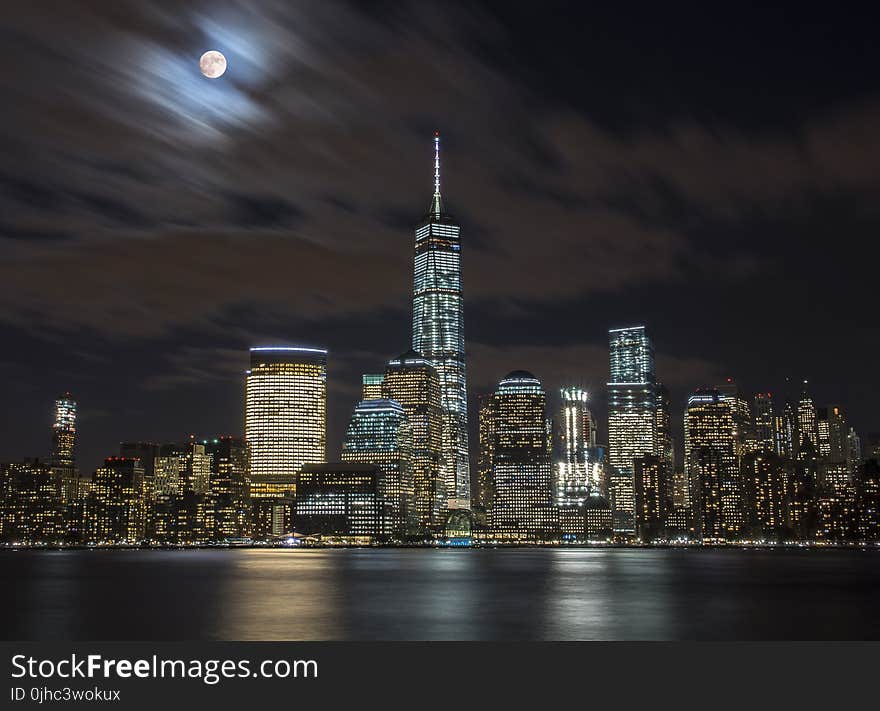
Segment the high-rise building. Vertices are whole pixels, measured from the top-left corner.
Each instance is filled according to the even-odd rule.
[[[848,468],[851,474],[857,473],[861,467],[862,461],[861,441],[854,428],[850,427],[846,437],[846,460]]]
[[[636,533],[641,540],[648,542],[663,538],[665,534],[665,525],[671,506],[670,466],[665,458],[654,455],[645,455],[634,460],[634,491],[636,518]]]
[[[610,379],[607,384],[608,400],[608,430],[609,462],[612,468],[610,478],[610,497],[616,534],[635,535],[634,460],[641,456],[661,454],[657,428],[657,388],[654,363],[654,348],[643,326],[609,329],[610,363]]]
[[[728,377],[724,383],[716,389],[728,400],[732,413],[734,432],[734,447],[736,456],[738,460],[747,452],[749,441],[754,439],[753,422],[751,410],[748,400],[742,396],[738,386],[732,377]]]
[[[634,460],[633,467],[627,472],[613,466],[609,466],[607,477],[608,485],[608,498],[611,511],[612,526],[613,534],[618,538],[630,538],[636,535],[636,512]]]
[[[26,459],[18,462],[0,464],[0,490],[3,494],[0,527],[4,541],[25,544],[53,543],[59,541],[64,535],[56,482],[50,465],[38,459]]]
[[[86,537],[91,542],[101,544],[137,544],[144,540],[146,533],[146,502],[144,494],[144,470],[139,460],[120,457],[110,457],[105,460],[104,466],[96,470],[93,476],[91,488],[85,507],[86,523]]]
[[[784,541],[789,524],[789,506],[791,474],[789,461],[774,452],[761,449],[745,456],[741,463],[744,498],[744,531],[746,536],[754,540],[765,540]]]
[[[442,441],[442,412],[439,377],[435,368],[419,354],[411,350],[388,362],[383,380],[382,396],[402,405],[412,433],[412,447],[410,457],[414,490],[417,524],[422,528],[439,528],[443,523],[443,513],[445,509],[445,488],[441,473]]]
[[[145,513],[145,534],[148,539],[153,537],[155,531],[156,491],[155,463],[160,451],[160,446],[156,443],[141,441],[120,442],[119,449],[119,456],[126,459],[138,459],[143,469],[144,486],[143,490]],[[80,501],[84,501],[88,492],[82,491],[80,495]],[[81,482],[79,488],[83,488]]]
[[[494,498],[493,477],[493,471],[495,459],[495,450],[497,417],[495,403],[495,392],[481,395],[479,399],[479,444],[477,490],[478,509],[483,517],[488,518]]]
[[[860,540],[873,541],[880,541],[880,462],[876,459],[870,459],[861,466],[857,472],[855,478],[857,501],[857,533]]]
[[[488,523],[494,537],[510,540],[544,538],[555,533],[557,522],[556,511],[552,499],[552,479],[550,433],[546,417],[546,395],[539,380],[526,371],[514,371],[501,380],[494,394],[495,419],[494,432],[494,461],[491,478],[494,495],[488,517]]]
[[[828,437],[828,452],[827,456],[829,461],[838,462],[846,461],[847,445],[847,436],[848,430],[847,421],[843,409],[838,405],[829,405],[825,410],[827,419]]]
[[[440,191],[439,133],[434,135],[434,192],[428,212],[415,231],[412,347],[436,369],[440,380],[441,405],[443,412],[442,443],[442,474],[445,484],[448,508],[470,508],[470,481],[468,451],[466,372],[462,290],[460,229],[445,210]]]
[[[364,400],[378,399],[382,399],[382,389],[384,377],[383,373],[375,374],[371,373],[362,375],[362,394],[361,398]]]
[[[249,475],[253,484],[257,485],[281,481],[294,485],[296,474],[304,463],[324,463],[326,455],[327,350],[298,347],[259,347],[250,349],[251,366],[246,375],[246,401],[245,434],[249,456]]]
[[[347,463],[328,463],[324,464],[307,464],[302,467],[297,477],[297,493],[293,523],[296,532],[308,536],[315,535],[353,539],[372,539],[386,534],[384,513],[385,504],[378,489],[381,473],[378,467],[372,465]]]
[[[784,404],[779,431],[780,446],[779,451],[780,455],[790,459],[797,458],[799,447],[799,438],[798,415],[796,406],[787,399]]]
[[[226,435],[202,442],[210,462],[209,509],[209,530],[211,540],[220,541],[245,537],[249,532],[251,519],[247,488],[247,450],[244,440]]]
[[[762,452],[776,452],[777,447],[776,428],[776,419],[773,406],[772,393],[756,393],[754,400],[754,419],[753,429],[755,444],[754,450]]]
[[[387,508],[385,514],[387,521],[386,530],[401,539],[416,526],[418,517],[415,508],[415,494],[411,460],[412,454],[412,431],[404,409],[398,402],[390,399],[371,399],[360,401],[353,411],[344,440],[341,456],[342,463],[372,464],[379,468],[378,492],[383,499]]]
[[[817,434],[817,450],[819,458],[825,460],[830,456],[831,443],[830,442],[830,431],[829,412],[827,407],[816,407]]]
[[[50,462],[57,497],[62,504],[72,503],[77,498],[77,477],[75,453],[76,447],[76,434],[77,404],[69,392],[58,397],[55,402],[52,430],[52,451]]]
[[[596,431],[595,420],[588,406],[588,396],[585,390],[575,387],[565,387],[560,390],[561,404],[556,420],[555,435],[555,475],[554,490],[555,500],[558,506],[582,505],[583,501],[590,493],[592,468],[589,456],[596,445]]]
[[[675,449],[671,426],[671,404],[669,390],[661,383],[657,383],[656,390],[656,411],[655,415],[657,436],[657,455],[665,461],[670,472],[675,463]]]
[[[799,400],[797,410],[798,438],[797,446],[798,448],[798,459],[802,458],[802,453],[804,449],[804,441],[807,440],[811,446],[813,452],[817,455],[819,454],[819,447],[816,408],[814,403],[807,390],[808,381],[803,382],[803,391]]]
[[[737,446],[736,401],[718,389],[698,389],[689,397],[684,417],[684,443],[685,467],[689,483],[689,492],[698,534],[705,540],[732,540],[738,536],[742,525],[741,484]]]

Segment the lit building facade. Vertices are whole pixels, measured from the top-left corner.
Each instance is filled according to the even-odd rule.
[[[446,492],[447,508],[470,508],[470,480],[468,450],[465,344],[464,337],[460,230],[445,210],[440,191],[439,135],[434,136],[434,192],[428,212],[415,231],[412,347],[436,369],[440,380],[441,405],[443,413],[441,470]]]
[[[72,503],[77,498],[76,443],[77,404],[69,392],[62,395],[56,399],[54,408],[52,430],[52,451],[50,463],[58,497],[62,504]]]
[[[489,393],[479,396],[479,446],[477,491],[478,505],[481,515],[487,518],[494,499],[493,472],[495,457],[496,428],[497,418],[494,393]]]
[[[776,418],[773,405],[772,394],[768,393],[756,393],[754,400],[754,409],[753,432],[755,444],[754,451],[769,453],[778,453],[776,430]]]
[[[426,359],[411,350],[388,362],[382,385],[382,396],[400,404],[404,411],[410,428],[412,441],[410,457],[415,500],[416,524],[423,529],[438,528],[445,522],[445,488],[441,472],[443,412],[441,404],[440,381],[437,371]]]
[[[767,540],[776,542],[785,540],[789,527],[789,507],[792,474],[789,461],[773,451],[762,450],[747,454],[741,461],[741,474],[743,483],[744,517],[743,533],[748,538],[754,540]]]
[[[560,389],[561,404],[555,421],[554,488],[554,500],[558,510],[560,534],[569,539],[578,539],[584,537],[584,503],[591,494],[598,495],[598,482],[594,479],[596,462],[591,461],[591,453],[596,452],[596,423],[588,404],[588,393],[580,388],[571,386]]]
[[[402,538],[416,527],[418,518],[415,507],[415,492],[411,460],[412,454],[412,431],[404,409],[398,402],[388,399],[372,399],[360,401],[353,411],[344,440],[341,456],[341,462],[376,465],[379,469],[378,492],[387,507],[385,514],[387,520],[386,529],[398,538]]]
[[[655,414],[657,438],[657,455],[667,464],[670,471],[675,462],[675,450],[671,422],[671,404],[669,390],[661,383],[656,384],[656,410]]]
[[[817,432],[819,440],[819,455],[831,462],[845,462],[847,448],[846,441],[848,429],[846,417],[841,406],[837,405],[830,405],[822,408],[817,408]]]
[[[651,542],[665,537],[665,526],[669,512],[672,508],[670,494],[671,489],[670,478],[670,467],[665,458],[654,455],[645,455],[634,460],[634,491],[637,535],[642,541]]]
[[[293,523],[296,532],[308,536],[374,539],[385,534],[385,503],[379,491],[379,480],[383,473],[375,465],[329,463],[317,465],[303,465],[297,477],[297,493]]]
[[[690,498],[698,533],[704,541],[734,540],[738,537],[742,526],[742,501],[737,444],[736,401],[717,389],[699,389],[689,397],[684,418],[684,448],[686,472],[688,477]]]
[[[526,371],[514,371],[501,380],[494,394],[495,410],[494,462],[491,479],[494,494],[487,520],[494,538],[511,540],[545,538],[555,534],[557,527],[556,509],[553,504],[550,431],[546,417],[546,395],[539,380]]]
[[[105,460],[104,466],[96,470],[92,478],[92,483],[85,507],[86,515],[85,533],[88,541],[99,544],[138,544],[146,538],[147,502],[144,493],[144,470],[140,460],[120,457],[110,457]]]
[[[575,387],[565,387],[560,390],[561,404],[556,420],[555,435],[556,442],[555,453],[555,481],[554,492],[557,505],[561,506],[570,505],[572,499],[581,504],[594,484],[591,480],[592,469],[589,455],[596,445],[596,431],[595,420],[588,406],[588,394],[582,389]]]
[[[301,465],[308,463],[323,463],[326,459],[327,350],[297,347],[261,347],[250,349],[251,367],[247,372],[246,387],[245,435],[249,456],[249,476],[254,484],[285,479],[293,483]]]
[[[861,440],[854,428],[850,427],[846,437],[846,460],[848,468],[851,474],[857,473],[861,468],[863,459],[862,458]]]
[[[226,435],[202,442],[209,461],[210,480],[209,491],[209,528],[211,540],[221,541],[246,537],[250,532],[251,513],[248,500],[247,479],[248,458],[246,445],[243,439]]]
[[[615,532],[624,535],[635,535],[634,459],[642,456],[664,454],[658,437],[657,392],[653,345],[643,326],[609,329],[610,380],[607,384],[608,402],[608,430],[609,462],[612,467],[610,497],[615,519],[614,524]]]
[[[798,458],[802,459],[806,456],[806,452],[811,452],[814,457],[819,455],[819,446],[816,408],[813,400],[807,391],[808,381],[803,382],[804,388],[797,409],[797,419],[798,433],[797,446]],[[809,447],[804,446],[805,441],[809,443]]]
[[[0,506],[0,529],[4,541],[25,544],[31,544],[59,542],[63,536],[63,523],[60,512],[60,503],[55,479],[50,465],[38,459],[26,459],[18,462],[0,464],[0,490],[3,496]]]
[[[798,418],[796,406],[791,402],[786,400],[784,404],[778,429],[778,442],[779,440],[778,452],[780,455],[790,459],[796,459],[798,451]]]
[[[376,374],[362,374],[362,400],[378,399],[382,398],[382,391],[384,376],[382,373]]]

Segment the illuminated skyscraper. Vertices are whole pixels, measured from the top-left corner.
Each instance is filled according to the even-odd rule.
[[[493,472],[495,457],[495,443],[497,419],[494,392],[479,396],[479,444],[478,467],[478,502],[483,514],[488,518],[494,497],[493,478]]]
[[[798,458],[802,458],[803,444],[806,439],[810,442],[812,453],[819,454],[819,448],[817,422],[816,409],[813,401],[807,390],[808,381],[804,380],[804,388],[797,407],[798,440],[797,444]]]
[[[418,525],[424,528],[437,527],[443,524],[443,512],[445,508],[445,487],[441,477],[442,417],[440,382],[437,371],[419,354],[411,350],[389,362],[383,379],[382,391],[383,397],[397,402],[403,407],[412,433],[411,463]]]
[[[816,408],[818,445],[818,454],[821,459],[831,462],[846,462],[846,453],[847,423],[843,410],[838,404]]]
[[[856,474],[861,467],[862,463],[861,441],[854,428],[850,427],[846,439],[846,460],[848,469],[851,474]]]
[[[753,428],[755,443],[755,450],[767,453],[776,452],[777,448],[776,427],[776,418],[774,414],[772,395],[768,393],[756,393],[754,400],[754,424]]]
[[[386,399],[360,400],[352,415],[344,441],[341,456],[341,462],[376,465],[380,470],[377,490],[387,506],[387,529],[402,538],[417,522],[413,476],[411,461],[412,453],[412,431],[403,407],[394,400]]]
[[[690,497],[698,532],[704,540],[731,540],[738,537],[742,524],[741,486],[737,448],[736,400],[716,389],[698,389],[689,398],[684,417],[684,448],[686,472],[688,476]]]
[[[762,539],[776,541],[784,540],[789,521],[789,504],[791,480],[790,462],[772,451],[761,449],[745,456],[741,463],[741,473],[743,481],[744,507],[744,531],[747,537],[757,540]]]
[[[382,386],[384,375],[380,373],[378,374],[362,374],[362,400],[378,399],[382,398]]]
[[[797,407],[791,402],[786,399],[783,409],[780,426],[778,430],[778,437],[780,444],[779,453],[783,456],[793,460],[797,457],[799,441]]]
[[[443,207],[440,190],[439,133],[434,136],[434,192],[428,212],[415,231],[415,242],[412,345],[437,371],[440,381],[441,405],[443,410],[442,449],[442,474],[445,484],[448,508],[470,508],[470,483],[468,451],[466,376],[461,267],[460,230]]]
[[[565,387],[560,390],[561,402],[555,424],[554,499],[558,508],[561,533],[567,537],[582,537],[584,533],[584,504],[591,494],[599,495],[598,482],[594,478],[595,470],[589,456],[596,451],[596,427],[595,420],[587,405],[589,395],[578,387]]]
[[[635,504],[633,484],[634,460],[642,456],[661,454],[657,426],[657,391],[654,362],[654,348],[643,326],[609,329],[610,361],[610,380],[607,384],[608,400],[608,422],[609,462],[613,468],[610,477],[610,497],[615,520],[614,524],[615,532],[628,535],[635,533]]]
[[[652,455],[645,455],[634,460],[634,492],[636,516],[636,528],[639,539],[648,542],[664,537],[667,517],[672,507],[670,475],[670,467],[665,458]]]
[[[203,442],[206,454],[210,461],[209,514],[209,529],[212,540],[219,541],[244,537],[248,534],[250,526],[250,510],[247,500],[246,482],[247,470],[247,449],[243,439],[228,436],[223,436]]]
[[[146,502],[144,494],[144,469],[139,460],[120,457],[110,457],[105,460],[104,466],[96,470],[86,505],[86,535],[88,540],[94,543],[123,543],[132,544],[141,542],[146,536]]]
[[[663,384],[657,382],[656,391],[656,410],[655,414],[657,435],[657,454],[667,465],[670,472],[675,462],[675,450],[671,427],[671,407],[669,391]]]
[[[62,504],[70,503],[76,499],[77,493],[76,489],[77,477],[75,459],[76,437],[77,404],[69,392],[60,396],[55,402],[52,430],[52,453],[50,463],[53,479],[55,483],[56,495]]]
[[[261,485],[288,486],[294,484],[296,474],[305,463],[323,463],[326,459],[326,405],[327,385],[326,378],[327,350],[296,347],[261,347],[250,349],[251,367],[247,372],[245,433],[249,456],[249,474],[252,484],[259,492]]]
[[[595,421],[587,405],[589,395],[583,390],[576,387],[566,387],[561,389],[561,405],[557,416],[556,427],[555,481],[554,492],[557,505],[562,506],[570,504],[572,498],[581,504],[588,494],[592,483],[589,478],[591,473],[589,454],[596,444],[596,434]]]
[[[50,466],[38,459],[26,459],[21,462],[0,464],[0,492],[3,496],[0,506],[2,537],[4,541],[28,544],[50,543],[60,541],[64,534],[54,479]]]
[[[753,422],[749,401],[742,396],[737,385],[732,377],[728,377],[723,385],[718,387],[719,392],[730,402],[734,428],[734,443],[736,456],[738,461],[747,452],[747,442],[753,435]]]
[[[488,519],[489,526],[495,536],[501,539],[526,539],[547,537],[555,532],[557,524],[556,509],[553,504],[550,436],[546,415],[546,396],[541,384],[534,375],[525,371],[514,371],[501,380],[495,392],[494,459],[491,478],[494,495]]]

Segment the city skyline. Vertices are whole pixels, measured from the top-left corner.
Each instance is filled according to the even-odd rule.
[[[683,410],[681,442],[676,443],[671,397],[658,372],[652,333],[642,324],[608,328],[607,431],[602,438],[590,393],[578,386],[583,378],[570,379],[553,402],[537,376],[519,367],[500,380],[496,389],[478,396],[477,451],[468,448],[466,373],[460,229],[444,205],[440,181],[440,132],[433,132],[433,192],[427,212],[416,228],[413,270],[412,349],[388,361],[384,373],[364,372],[340,450],[327,449],[328,349],[299,345],[249,346],[250,366],[245,372],[244,433],[237,446],[229,435],[200,444],[193,433],[182,443],[150,444],[143,439],[119,442],[120,457],[112,455],[91,474],[81,471],[76,458],[78,402],[68,390],[54,401],[50,454],[45,463],[29,458],[3,465],[3,536],[21,535],[24,541],[54,541],[63,529],[66,541],[190,543],[300,535],[299,524],[330,534],[345,530],[358,539],[377,537],[400,543],[439,536],[470,541],[472,532],[498,541],[598,539],[647,542],[683,537],[707,543],[767,538],[842,541],[875,534],[874,476],[862,455],[861,439],[838,404],[818,405],[805,378],[795,401],[789,381],[776,405],[770,390],[747,396],[733,378],[691,390]],[[877,436],[865,437],[876,465]],[[307,483],[307,500],[296,494],[301,477]]]

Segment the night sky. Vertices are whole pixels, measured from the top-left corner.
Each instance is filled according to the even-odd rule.
[[[251,345],[297,344],[329,347],[329,457],[335,458],[361,379],[410,346],[413,231],[430,201],[432,133],[442,131],[444,198],[462,228],[465,314],[472,421],[477,397],[513,368],[532,370],[552,391],[569,381],[591,390],[603,440],[608,327],[645,323],[656,344],[659,376],[672,390],[673,420],[679,423],[688,391],[733,376],[748,394],[808,378],[817,403],[842,403],[860,434],[879,430],[876,308],[880,226],[880,83],[875,18],[828,4],[812,15],[803,3],[784,9],[594,3],[362,3],[265,1],[232,3],[6,2],[0,24],[0,298],[1,459],[47,455],[52,400],[67,389],[80,401],[80,467],[88,473],[125,438],[162,441],[243,431],[243,373]],[[218,81],[200,76],[197,59],[207,48],[224,52],[230,68]]]

